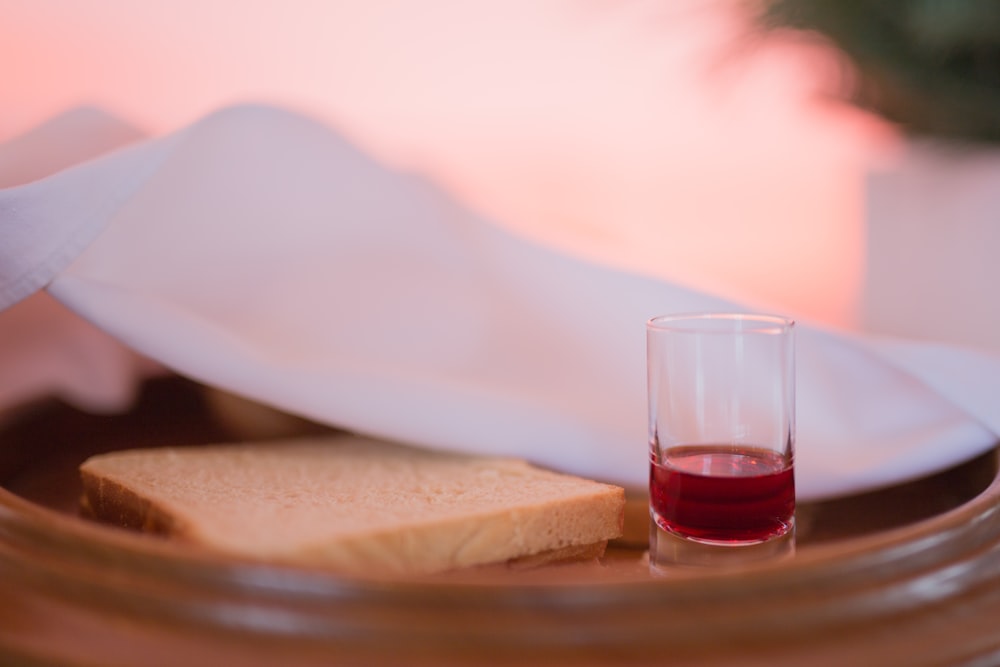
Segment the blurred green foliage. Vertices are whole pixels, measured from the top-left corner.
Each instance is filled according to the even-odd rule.
[[[857,82],[850,94],[853,102],[899,125],[908,134],[978,142],[1000,142],[1000,0],[762,0],[758,15],[766,28],[789,28],[813,32],[825,37],[843,52],[856,69]]]

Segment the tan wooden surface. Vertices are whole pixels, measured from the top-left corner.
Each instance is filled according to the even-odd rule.
[[[202,392],[182,380],[153,384],[133,414],[116,417],[91,417],[55,406],[38,406],[0,434],[0,664],[25,665],[405,665],[655,665],[1000,665],[1000,488],[995,451],[926,479],[849,498],[799,506],[799,549],[792,559],[729,571],[694,571],[656,578],[649,574],[642,545],[645,526],[645,499],[634,491],[628,521],[629,539],[613,546],[602,562],[523,570],[494,568],[417,580],[347,580],[325,573],[224,560],[186,550],[172,543],[87,522],[75,514],[79,491],[75,466],[89,453],[114,448],[221,441],[234,435],[206,410]]]

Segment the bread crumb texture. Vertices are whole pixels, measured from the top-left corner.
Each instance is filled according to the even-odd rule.
[[[625,498],[622,488],[538,468],[518,459],[488,458],[420,449],[360,437],[342,436],[292,441],[120,451],[91,457],[81,467],[86,505],[97,518],[170,535],[226,553],[257,559],[324,566],[348,572],[432,573],[514,559],[553,550],[605,541],[622,535]]]

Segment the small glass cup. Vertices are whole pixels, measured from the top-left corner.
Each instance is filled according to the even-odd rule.
[[[735,565],[793,554],[795,542],[795,504],[794,459],[795,437],[794,322],[784,317],[733,313],[703,313],[659,316],[647,322],[647,355],[650,453],[650,569],[659,573],[677,566]]]

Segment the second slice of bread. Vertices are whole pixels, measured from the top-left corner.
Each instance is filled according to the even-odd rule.
[[[261,560],[318,565],[350,573],[400,573],[425,574],[504,561],[602,543],[621,535],[625,496],[622,488],[537,468],[521,460],[481,457],[424,450],[353,436],[265,443],[131,450],[93,456],[81,466],[85,504],[97,518],[168,535],[226,553]]]

